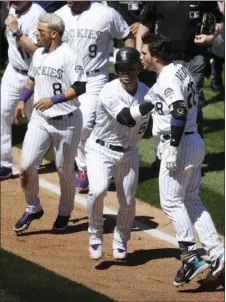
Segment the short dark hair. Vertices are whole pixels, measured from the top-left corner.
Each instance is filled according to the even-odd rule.
[[[172,48],[171,41],[169,38],[159,34],[148,32],[147,32],[142,36],[142,40],[143,44],[148,44],[148,48],[151,55],[154,56],[159,57],[165,62],[169,62],[171,59]]]

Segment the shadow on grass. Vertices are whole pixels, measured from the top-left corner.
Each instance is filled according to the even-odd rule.
[[[224,86],[222,89],[222,92],[221,92],[209,99],[207,101],[206,105],[215,103],[220,101],[224,101],[225,97],[225,92],[224,94],[225,88]]]
[[[225,128],[225,120],[223,119],[204,119],[203,122],[203,126],[205,130],[204,131],[204,139],[205,141],[205,136],[206,134],[215,132],[220,130],[224,130]]]
[[[1,302],[41,302],[48,302],[52,301],[57,302],[68,301],[66,302],[83,301],[112,301],[111,299],[87,288],[81,284],[72,281],[46,269],[40,266],[15,255],[4,250],[0,250],[0,262],[1,266],[0,275],[0,292]]]
[[[206,154],[205,157],[203,164],[207,165],[207,166],[202,168],[202,172],[204,173],[214,171],[223,171],[225,168],[225,152],[222,152],[218,153]]]
[[[140,250],[136,250],[132,253],[128,253],[126,261],[121,261],[123,262],[111,260],[113,261],[103,261],[96,266],[95,268],[98,270],[106,270],[113,266],[140,266],[152,260],[157,259],[174,258],[180,260],[180,253],[179,249],[175,248],[163,248],[159,249]]]

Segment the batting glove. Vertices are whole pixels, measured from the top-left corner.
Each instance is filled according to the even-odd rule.
[[[175,171],[177,167],[177,163],[178,149],[177,147],[169,146],[169,155],[166,159],[166,168],[170,171]]]

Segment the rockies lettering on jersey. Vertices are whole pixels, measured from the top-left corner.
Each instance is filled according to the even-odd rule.
[[[33,72],[34,76],[39,75],[43,75],[57,78],[58,79],[62,79],[63,70],[61,69],[57,69],[46,66],[37,66],[39,67],[34,67]]]
[[[79,81],[86,82],[86,77],[84,71],[83,63],[80,58],[76,56],[73,50],[65,42],[54,51],[49,53],[44,52],[44,48],[38,48],[35,52],[33,56],[32,62],[28,73],[35,81],[34,98],[34,104],[41,99],[46,98],[50,98],[54,95],[62,93],[71,86],[75,82]],[[49,118],[61,115],[65,115],[76,110],[79,105],[78,100],[73,100],[55,105],[43,112],[38,113],[44,115],[44,117]]]
[[[90,6],[88,10],[79,15],[72,13],[70,8],[66,5],[54,12],[62,18],[65,24],[65,31],[62,39],[73,48],[76,54],[83,60],[88,79],[87,80],[86,92],[98,95],[104,84],[108,82],[108,70],[109,46],[112,39],[124,39],[129,35],[130,29],[126,22],[116,10],[97,2],[90,2]]]

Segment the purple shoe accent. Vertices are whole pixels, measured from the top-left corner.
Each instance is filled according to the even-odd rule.
[[[22,223],[27,222],[27,220],[29,220],[31,214],[29,212],[25,212],[21,218],[20,221]]]
[[[122,249],[117,248],[117,251],[121,253],[124,253],[125,251],[126,250]]]
[[[93,250],[97,250],[100,244],[95,244],[91,245],[91,246]]]

